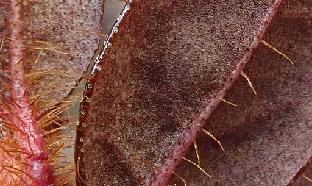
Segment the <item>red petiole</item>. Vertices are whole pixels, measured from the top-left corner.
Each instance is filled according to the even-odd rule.
[[[11,80],[10,91],[12,101],[8,106],[8,112],[2,112],[1,115],[9,121],[17,130],[14,130],[14,137],[21,149],[23,153],[21,156],[21,161],[27,164],[26,169],[27,175],[21,176],[22,182],[30,185],[39,186],[49,185],[53,183],[53,173],[48,161],[48,155],[45,149],[43,136],[38,125],[38,122],[35,116],[35,110],[29,99],[27,83],[25,79],[25,72],[23,60],[24,55],[23,52],[23,34],[22,36],[23,24],[21,21],[21,6],[19,0],[11,0],[10,3],[10,25],[9,23],[10,37],[9,49],[10,55],[9,60]]]

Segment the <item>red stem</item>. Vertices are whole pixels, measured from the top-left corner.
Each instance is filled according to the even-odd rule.
[[[27,171],[31,177],[25,175],[23,181],[35,186],[41,186],[50,185],[53,181],[52,171],[47,161],[47,154],[44,148],[44,141],[42,133],[37,125],[37,121],[34,114],[34,109],[30,103],[28,92],[28,87],[24,76],[23,49],[22,29],[21,14],[21,6],[19,0],[11,0],[10,7],[11,11],[10,22],[10,71],[12,79],[11,82],[11,94],[14,101],[11,105],[11,111],[12,115],[11,120],[14,125],[20,130],[15,132],[14,135],[17,141],[26,155],[22,158],[30,165]]]
[[[220,98],[224,97],[226,93],[240,75],[240,74],[251,57],[254,51],[257,47],[261,41],[261,38],[263,38],[264,34],[276,13],[278,9],[285,0],[276,0],[271,9],[266,16],[261,24],[259,29],[255,37],[248,50],[245,54],[237,63],[236,68],[231,74],[226,81],[224,86],[206,108],[200,114],[193,122],[189,130],[185,131],[180,137],[179,141],[168,158],[157,173],[155,178],[151,183],[152,186],[159,186],[168,185],[169,180],[174,171],[176,167],[180,162],[182,158],[186,153],[189,148],[194,142],[198,134],[206,123],[208,119],[211,115],[213,111],[221,101]]]

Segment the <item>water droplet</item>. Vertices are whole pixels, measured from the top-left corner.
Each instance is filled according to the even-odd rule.
[[[86,96],[85,95],[85,100],[88,104],[89,103],[91,102],[91,98],[90,98]]]
[[[81,115],[85,116],[84,115],[86,114],[85,111],[82,110],[81,113]]]
[[[122,15],[120,15],[117,17],[117,21],[120,21],[122,19]]]
[[[113,30],[113,33],[117,33],[118,32],[118,28],[116,26]]]
[[[87,86],[88,89],[92,89],[92,84],[90,83],[88,83]]]
[[[102,68],[98,65],[96,65],[95,68],[96,70],[100,71]]]

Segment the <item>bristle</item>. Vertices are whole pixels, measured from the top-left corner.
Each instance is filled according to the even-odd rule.
[[[294,63],[287,55],[280,51],[276,48],[270,44],[266,41],[262,40],[261,43],[265,45],[267,47],[271,49],[275,52],[282,56],[284,58],[288,61],[293,65],[294,65]]]
[[[225,151],[223,147],[221,142],[213,135],[208,131],[204,129],[201,130],[207,135],[207,136],[211,138],[216,142],[217,142],[220,147],[222,150],[223,151]]]
[[[0,185],[37,185],[43,183],[42,180],[33,182],[37,173],[32,172],[32,161],[35,162],[39,159],[44,158],[48,155],[48,159],[43,161],[48,164],[42,167],[41,173],[49,173],[46,168],[49,166],[53,168],[54,185],[74,185],[75,179],[75,165],[73,159],[74,133],[70,132],[76,127],[77,120],[69,110],[80,104],[81,96],[74,94],[67,94],[75,88],[81,88],[75,80],[82,73],[73,64],[71,69],[67,67],[72,62],[68,60],[77,56],[77,54],[73,54],[70,47],[64,48],[64,42],[55,42],[45,39],[46,33],[41,39],[32,38],[23,31],[17,31],[21,28],[24,27],[29,18],[25,12],[26,19],[11,20],[13,18],[11,14],[0,12],[0,16],[5,15],[8,20],[10,20],[7,24],[15,28],[3,30],[0,22],[0,81],[1,85],[0,102]],[[35,157],[29,160],[28,155],[34,153],[38,150],[34,146],[34,141],[41,141],[36,137],[33,141],[32,134],[26,132],[30,126],[25,121],[25,125],[18,125],[15,123],[23,123],[23,117],[13,110],[27,111],[27,108],[33,119],[35,125],[38,129],[39,137],[43,139],[40,143],[45,144],[43,148],[47,151],[45,157]],[[4,10],[11,10],[10,7],[14,1],[8,1],[4,4],[1,0],[0,5],[0,10],[5,6]],[[24,4],[19,4],[15,7],[20,8],[17,12],[16,16],[20,15],[24,8]],[[102,35],[94,31],[82,31],[91,35]],[[59,24],[56,20],[46,19],[55,24]],[[38,30],[34,26],[34,31],[32,34],[36,35]],[[17,87],[14,82],[20,83]],[[37,4],[42,2],[30,2]],[[23,99],[27,100],[25,105]],[[65,59],[68,64],[64,64]],[[32,3],[26,6],[32,6]]]
[[[302,176],[302,177],[309,182],[312,183],[312,179],[308,177],[305,175]]]
[[[174,172],[173,175],[174,175],[180,180],[183,182],[184,186],[187,186],[187,184],[184,178],[182,177],[178,174]]]
[[[206,176],[211,177],[213,177],[205,171],[199,164],[197,164],[190,160],[184,157],[182,159],[188,162],[194,166],[199,170],[205,174]]]
[[[255,95],[257,95],[257,93],[251,81],[247,75],[242,71],[241,74],[241,76],[245,78],[248,84],[248,85],[252,90]]]
[[[238,105],[229,101],[225,100],[224,98],[220,98],[221,101],[232,106],[237,107],[238,107]]]
[[[194,142],[194,147],[197,159],[197,164],[200,164],[200,158],[199,153],[198,146],[196,142],[196,139]]]

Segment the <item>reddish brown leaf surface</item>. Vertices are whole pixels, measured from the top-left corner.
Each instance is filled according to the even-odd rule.
[[[190,185],[287,185],[294,176],[312,155],[311,141],[312,137],[312,87],[311,44],[312,26],[309,18],[287,15],[282,12],[308,8],[311,9],[312,5],[310,1],[288,1],[274,21],[265,37],[268,42],[290,57],[294,61],[294,65],[277,53],[263,45],[259,47],[244,71],[248,75],[259,95],[255,96],[243,77],[239,78],[227,94],[226,99],[238,104],[238,107],[233,107],[227,104],[221,104],[213,114],[205,128],[210,131],[222,142],[225,152],[221,151],[219,146],[203,135],[197,139],[201,161],[201,167],[211,174],[212,178],[206,176],[191,165],[185,163],[181,165],[177,172]],[[196,162],[195,150],[189,152],[188,158]],[[309,182],[301,180],[299,185],[309,185]],[[173,182],[182,183],[177,177]]]
[[[282,1],[263,0],[259,1],[186,1],[137,1],[132,2],[130,11],[123,20],[111,41],[112,47],[107,50],[101,65],[102,70],[90,78],[89,90],[85,92],[86,97],[81,109],[81,122],[79,127],[78,150],[77,159],[78,163],[80,184],[93,185],[165,185],[168,181],[176,166],[194,139],[202,126],[231,84],[239,75],[240,71],[251,55],[253,50],[260,42],[260,38],[274,14],[276,9]]]
[[[98,47],[98,42],[104,37],[101,24],[103,7],[103,1],[50,1],[23,1],[21,11],[22,17],[23,31],[22,35],[24,40],[24,60],[28,81],[30,85],[31,96],[36,97],[39,109],[45,109],[52,106],[64,97],[82,75],[82,73],[86,68]],[[10,20],[7,4],[11,1],[6,1],[1,4],[0,33],[0,39],[2,46],[1,54],[2,66],[8,59],[8,53],[6,49],[10,40],[9,35],[9,31],[7,26]],[[2,74],[7,73],[3,70]]]
[[[24,35],[26,44],[26,62],[29,66],[32,72],[41,72],[46,70],[47,74],[35,78],[31,85],[34,87],[31,95],[40,95],[39,101],[42,102],[39,107],[43,105],[47,107],[54,104],[62,99],[74,85],[78,78],[82,77],[82,72],[86,69],[98,47],[99,40],[104,37],[102,29],[103,25],[101,24],[103,7],[103,1],[99,0],[91,1],[80,1],[76,0],[68,1],[52,1],[46,0],[38,2],[28,3],[23,9],[25,29]]]
[[[311,180],[312,172],[312,159],[310,156],[310,158],[301,168],[288,184],[290,186],[296,186],[307,185],[311,185],[312,183],[312,178]]]

